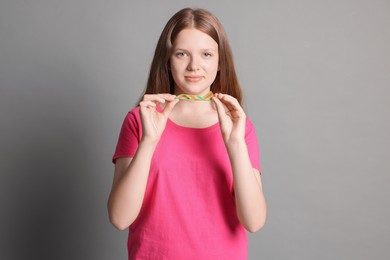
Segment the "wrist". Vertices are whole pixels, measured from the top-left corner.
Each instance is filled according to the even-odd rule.
[[[155,148],[157,145],[159,141],[159,138],[155,138],[146,136],[143,136],[140,141],[139,145],[152,147]]]
[[[246,149],[246,145],[245,138],[243,137],[241,138],[230,138],[225,144],[228,150],[232,150],[242,148],[240,147],[245,147]]]

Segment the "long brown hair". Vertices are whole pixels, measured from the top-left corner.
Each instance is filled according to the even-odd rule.
[[[183,29],[190,28],[195,28],[207,34],[217,42],[219,55],[219,70],[213,83],[210,89],[215,93],[221,93],[228,94],[234,97],[241,103],[242,101],[242,93],[240,85],[238,81],[234,66],[233,57],[226,33],[218,19],[208,11],[204,9],[197,9],[185,8],[176,13],[167,23],[161,34],[156,47],[148,78],[145,94],[169,93],[174,94],[174,82],[169,67],[169,59],[171,55],[172,44],[178,35]]]

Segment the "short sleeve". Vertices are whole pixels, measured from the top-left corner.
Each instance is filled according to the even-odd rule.
[[[258,141],[255,128],[252,122],[248,119],[247,119],[246,123],[245,140],[247,147],[251,163],[253,168],[257,169],[261,174],[260,159],[260,153],[258,143]]]
[[[139,108],[138,107],[127,113],[122,125],[119,136],[115,152],[112,158],[112,162],[115,164],[117,158],[126,157],[134,157],[135,154],[142,135],[142,129],[139,112]]]

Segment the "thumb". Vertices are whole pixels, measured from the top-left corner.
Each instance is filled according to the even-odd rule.
[[[225,115],[225,111],[224,107],[222,103],[217,97],[213,97],[213,99],[212,99],[214,102],[216,106],[218,116],[220,120],[221,120],[224,115]]]
[[[168,117],[172,111],[174,107],[179,101],[179,99],[175,99],[173,100],[168,102],[164,108],[165,109],[161,112],[165,115],[164,116]]]

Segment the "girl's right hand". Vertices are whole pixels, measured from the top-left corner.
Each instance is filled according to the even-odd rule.
[[[143,132],[142,137],[143,140],[147,140],[153,142],[158,142],[165,128],[167,120],[170,114],[174,107],[179,101],[175,95],[167,94],[146,94],[143,98],[139,105],[140,107],[140,113],[142,124],[142,128]],[[162,111],[160,112],[156,109],[158,104],[165,104]]]

